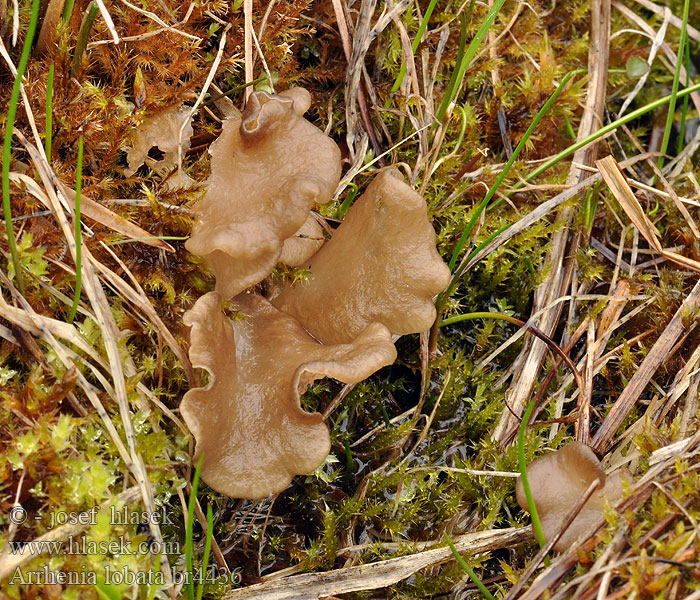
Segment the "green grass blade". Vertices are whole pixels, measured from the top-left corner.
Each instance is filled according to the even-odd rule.
[[[519,468],[522,482],[536,538],[541,549],[547,543],[544,534],[527,476],[527,467],[524,450],[524,438],[528,422],[534,408],[534,400],[531,400],[522,416],[518,434],[518,447],[517,445]]]
[[[63,21],[68,22],[70,19],[73,11],[74,5],[75,0],[66,0],[63,11],[62,16]]]
[[[589,240],[595,220],[595,216],[598,204],[599,192],[602,183],[599,180],[594,187],[588,189],[585,198],[582,211],[582,221],[585,240]]]
[[[468,15],[462,15],[461,21],[459,45],[456,64],[445,92],[445,98],[454,96],[462,61],[465,55]],[[473,6],[474,0],[472,0],[472,4],[471,9]]]
[[[194,553],[193,544],[193,526],[196,498],[201,470],[203,462],[203,455],[200,456],[193,478],[190,495],[188,501],[188,510],[185,537],[185,566],[188,577],[188,594],[189,600],[195,600],[195,590],[193,578],[193,557]]]
[[[21,86],[22,78],[25,71],[36,29],[40,4],[40,0],[33,0],[30,20],[14,82],[6,119],[3,153],[2,180],[3,210],[11,257],[14,268],[17,285],[21,293],[24,293],[24,284],[18,252],[14,235],[11,211],[9,175],[11,156],[11,145],[14,125]]]
[[[46,103],[45,128],[45,153],[47,158],[47,162],[51,163],[52,139],[52,106],[53,96],[54,74],[54,64],[52,63],[49,68],[48,78],[47,82]]]
[[[689,102],[689,96],[686,95],[683,99],[683,105],[677,147],[677,155],[682,152],[685,142],[685,134],[686,124]],[[688,36],[686,36],[686,47],[685,51],[686,65],[686,81],[689,81],[690,67],[691,63],[690,58],[690,40]]]
[[[450,270],[453,270],[463,247],[474,226],[504,180],[534,131],[543,117],[545,116],[570,80],[578,74],[585,72],[584,70],[577,70],[567,74],[554,92],[538,112],[515,149],[512,155],[478,207],[461,236],[459,241],[453,252],[449,265]]]
[[[446,532],[444,533],[445,539],[453,554],[457,563],[460,567],[470,578],[487,600],[495,600],[495,598],[488,590],[480,579],[464,560],[458,552],[451,539]]]
[[[345,440],[344,445],[345,449],[346,461],[346,469],[348,473],[353,473],[355,470],[355,466],[354,461],[352,455],[351,449],[347,440]]]
[[[83,17],[74,53],[71,69],[71,76],[76,77],[80,70],[83,55],[85,51],[88,41],[90,32],[99,9],[98,4],[92,1]]]
[[[68,323],[72,323],[75,317],[79,303],[82,287],[82,251],[81,228],[81,201],[82,179],[83,153],[83,139],[81,135],[78,144],[78,153],[76,171],[75,205],[74,214],[74,228],[76,248],[75,260],[76,272],[76,281],[74,298],[72,307],[67,318]]]
[[[431,0],[422,20],[411,47],[412,53],[415,54],[420,43],[423,35],[427,27],[430,18],[437,3],[437,0]],[[401,85],[406,74],[407,66],[407,61],[404,61],[401,66],[400,71],[395,81],[391,90],[391,93],[395,93]]]
[[[680,79],[680,74],[684,59],[684,53],[686,45],[687,33],[687,29],[689,14],[690,0],[685,0],[684,2],[682,26],[680,36],[680,41],[678,49],[676,65],[669,104],[665,128],[660,151],[661,155],[658,160],[657,166],[662,169],[665,160],[664,156],[667,151],[674,120],[676,103]]]
[[[670,102],[672,96],[670,95],[645,105],[636,110],[631,112],[601,128],[582,140],[568,147],[529,173],[524,179],[528,182],[560,162],[564,159],[574,154],[578,150],[601,138],[622,126]],[[700,90],[700,83],[698,83],[677,93],[677,98],[684,97]],[[509,195],[513,193],[524,186],[524,183],[519,182],[514,185],[512,190]]]
[[[467,313],[458,315],[445,319],[440,322],[440,327],[471,320],[486,319],[502,320],[521,326],[522,322],[516,318],[502,313],[494,312],[475,312],[471,313]]]
[[[352,203],[358,192],[358,188],[356,184],[352,183],[348,183],[345,185],[351,188],[343,201],[336,211],[333,217],[337,218],[342,219],[350,207]]]
[[[202,566],[200,570],[201,576],[197,589],[196,600],[201,600],[204,592],[204,583],[207,579],[206,575],[209,562],[213,536],[213,517],[211,505],[207,505],[207,529],[205,543],[205,547],[203,557]]]
[[[505,0],[496,0],[486,16],[475,36],[471,41],[465,52],[461,57],[458,66],[454,69],[457,74],[453,84],[443,98],[436,115],[437,119],[441,121],[447,109],[456,96],[459,85],[463,79],[467,69],[471,63],[485,37],[505,2]]]

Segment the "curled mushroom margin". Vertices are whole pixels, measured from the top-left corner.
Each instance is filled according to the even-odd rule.
[[[215,291],[200,298],[184,317],[185,324],[191,327],[190,357],[193,366],[206,369],[210,374],[207,386],[188,391],[181,402],[181,412],[197,443],[195,461],[203,454],[202,479],[214,489],[231,497],[254,499],[268,496],[286,488],[294,475],[309,473],[322,464],[330,450],[329,432],[319,413],[308,413],[301,408],[300,396],[313,381],[327,376],[346,383],[358,383],[382,367],[395,361],[396,351],[387,328],[377,323],[368,326],[350,344],[324,345],[313,339],[294,318],[279,311],[263,298],[253,294],[242,294],[233,301],[242,318],[230,319],[221,311],[222,296]]]
[[[243,114],[226,120],[219,138],[211,145],[211,173],[206,194],[193,208],[197,218],[190,238],[185,245],[189,251],[203,258],[216,277],[216,290],[228,299],[266,278],[280,258],[284,242],[296,234],[308,219],[310,209],[317,204],[325,204],[331,199],[340,179],[340,152],[334,141],[301,116],[310,106],[310,94],[302,88],[293,88],[278,95],[256,92],[252,94]]]

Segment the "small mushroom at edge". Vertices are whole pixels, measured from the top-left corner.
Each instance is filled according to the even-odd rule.
[[[631,478],[627,470],[618,470],[607,476],[594,452],[587,446],[579,442],[571,442],[554,452],[541,457],[529,464],[527,468],[528,481],[542,526],[545,537],[548,541],[558,533],[566,517],[593,481],[600,480],[600,485],[584,505],[579,513],[554,546],[556,551],[564,551],[571,547],[581,535],[589,532],[601,521],[606,500],[613,505],[621,499],[623,490],[623,477]],[[525,511],[529,510],[521,478],[516,482],[516,495],[518,503]]]

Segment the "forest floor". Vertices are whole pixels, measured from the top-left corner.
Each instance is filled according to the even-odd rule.
[[[700,4],[690,0],[395,0],[176,0],[0,1],[0,121],[5,141],[3,160],[4,227],[0,247],[0,598],[195,598],[183,575],[209,564],[200,590],[205,598],[525,598],[700,598],[700,326],[700,201],[699,124]],[[313,102],[305,117],[341,146],[342,181],[331,203],[315,208],[331,227],[380,169],[395,165],[427,202],[439,252],[452,271],[450,287],[437,298],[438,318],[431,331],[397,340],[398,361],[352,387],[324,378],[302,396],[305,409],[322,412],[331,432],[332,454],[313,474],[297,476],[285,491],[261,501],[230,499],[201,483],[192,495],[194,442],[178,411],[182,397],[202,376],[189,363],[183,314],[215,284],[210,271],[184,247],[209,173],[209,148],[227,117],[242,109],[250,89],[278,92],[298,85],[310,91]],[[608,472],[625,468],[632,474],[620,502],[604,510],[605,524],[565,552],[540,552],[526,512],[516,503],[515,486],[521,463],[546,455],[574,439],[590,446]],[[169,110],[182,108],[193,117],[191,138],[179,150],[175,128],[144,134],[144,124]],[[162,516],[150,523],[109,518],[123,507]],[[131,161],[125,150],[140,143],[149,157]],[[75,188],[80,188],[82,228],[75,229]],[[108,543],[124,541],[147,550],[127,552]],[[521,417],[530,404],[531,415],[518,442]],[[194,526],[186,527],[188,507],[194,508]],[[447,538],[464,560],[456,561]]]

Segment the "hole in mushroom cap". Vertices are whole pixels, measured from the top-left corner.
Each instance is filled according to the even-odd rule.
[[[577,516],[553,547],[558,551],[563,551],[571,547],[580,536],[591,532],[603,520],[603,511],[606,499],[612,506],[621,499],[623,490],[623,477],[630,479],[629,473],[624,470],[616,471],[607,476],[595,454],[589,447],[579,442],[571,442],[554,452],[539,458],[528,465],[527,470],[528,479],[545,537],[548,541],[559,532],[567,515],[586,491],[589,485],[597,479],[602,483],[584,505]],[[529,510],[521,478],[516,485],[516,495],[518,503],[524,510]]]
[[[190,107],[185,106],[169,108],[155,115],[148,116],[133,132],[129,144],[123,148],[126,150],[128,167],[124,171],[126,175],[131,176],[144,164],[155,171],[159,176],[166,179],[166,186],[171,189],[179,187],[188,187],[193,183],[184,172],[180,171],[174,176],[170,174],[178,165],[178,141],[180,137],[180,131],[183,127],[181,140],[183,154],[190,146],[190,138],[192,134]]]
[[[148,150],[147,156],[152,159],[159,161],[164,159],[165,153],[158,146],[154,145]]]

